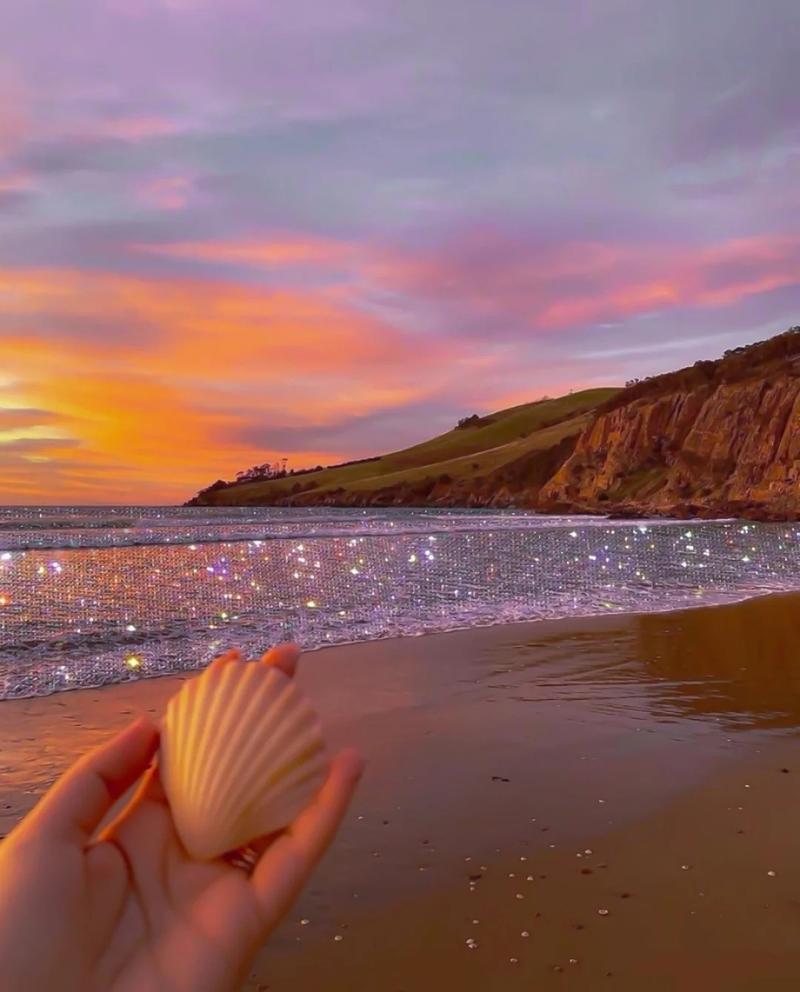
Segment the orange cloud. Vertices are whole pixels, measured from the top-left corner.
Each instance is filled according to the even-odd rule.
[[[0,497],[15,500],[29,491],[26,479],[37,479],[38,498],[52,502],[71,498],[132,501],[180,500],[218,476],[230,477],[243,466],[291,452],[267,450],[236,438],[243,423],[324,424],[415,401],[436,388],[437,362],[431,376],[410,380],[406,367],[419,350],[396,331],[319,293],[264,290],[230,283],[136,278],[65,270],[0,270],[0,318],[10,329],[4,343],[5,372],[16,384],[13,399],[0,388],[0,407],[48,411],[45,431],[63,434],[68,450],[38,446],[31,451],[0,442],[0,475],[9,480]],[[313,447],[295,456],[295,464],[336,461],[350,452]],[[78,331],[55,334],[59,319]],[[84,323],[92,333],[80,334]]]
[[[288,265],[301,263],[324,264],[352,259],[356,253],[356,246],[343,242],[319,238],[277,235],[267,240],[257,240],[206,242],[175,242],[167,244],[144,244],[133,246],[137,250],[169,257],[192,259],[203,261],[271,266]]]
[[[555,392],[573,385],[556,357],[532,370],[530,391],[519,373],[520,332],[460,341],[404,330],[361,306],[360,289],[392,289],[394,301],[433,308],[456,332],[462,316],[544,332],[681,306],[720,307],[764,291],[798,283],[800,239],[763,238],[692,249],[595,245],[563,246],[535,261],[513,253],[508,266],[470,257],[417,258],[399,255],[369,265],[354,245],[286,235],[269,240],[148,246],[143,250],[205,261],[334,268],[345,260],[347,278],[325,280],[325,288],[301,289],[243,284],[227,279],[153,278],[66,269],[0,269],[0,333],[4,334],[0,400],[0,500],[179,501],[218,476],[231,477],[244,466],[288,454],[297,466],[352,457],[336,426],[457,395],[470,405],[521,402],[542,391]],[[270,449],[270,437],[299,439],[294,450]],[[327,446],[312,439],[325,436],[338,439]],[[420,436],[433,432],[420,422]]]

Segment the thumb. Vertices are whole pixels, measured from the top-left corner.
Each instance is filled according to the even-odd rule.
[[[30,819],[32,825],[53,836],[87,842],[113,804],[145,771],[158,747],[159,729],[146,718],[139,718],[110,741],[90,752],[73,765],[44,797],[34,811]]]

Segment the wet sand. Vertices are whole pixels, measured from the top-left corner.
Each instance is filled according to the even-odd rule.
[[[298,906],[261,955],[247,989],[430,992],[442,989],[795,989],[800,973],[800,597],[782,596],[681,613],[530,623],[328,649],[307,655],[301,678],[324,717],[332,743],[355,743],[369,758],[368,772],[340,838]],[[73,757],[143,711],[156,717],[182,680],[170,678],[0,704],[0,833],[6,833]]]

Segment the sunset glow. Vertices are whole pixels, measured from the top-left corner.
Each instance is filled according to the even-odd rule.
[[[449,29],[455,2],[406,4],[401,15],[383,3],[265,5],[78,0],[43,24],[33,4],[10,0],[9,68],[0,73],[0,502],[177,502],[249,465],[286,455],[294,467],[372,455],[446,431],[461,416],[577,388],[614,384],[694,362],[800,323],[800,239],[796,232],[799,149],[795,101],[785,98],[794,51],[775,22],[767,48],[756,4],[713,0],[726,44],[709,47],[690,5],[676,4],[655,23],[656,3],[475,4],[457,39]]]

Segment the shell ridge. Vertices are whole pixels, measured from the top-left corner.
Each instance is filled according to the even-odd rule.
[[[183,709],[188,712],[183,734],[176,733],[176,738],[182,743],[184,752],[186,749],[186,741],[197,737],[199,728],[202,718],[202,706],[198,704],[198,696],[202,694],[202,679],[210,680],[212,676],[208,670],[199,677],[191,682],[186,688],[186,694],[179,694],[178,699],[183,695]],[[186,778],[186,795],[192,795],[194,784],[199,774],[200,761],[194,767],[187,769]]]
[[[189,802],[196,804],[203,773],[207,767],[208,753],[211,741],[207,726],[216,719],[216,712],[222,705],[225,672],[231,662],[222,667],[210,668],[197,679],[194,703],[195,711],[191,729],[192,736],[186,740],[200,740],[200,747],[193,756],[192,765],[186,781],[186,795]],[[187,758],[190,746],[186,742]]]
[[[211,844],[215,838],[226,833],[230,827],[230,815],[215,819],[210,818],[206,802],[209,791],[208,776],[216,771],[214,750],[217,740],[216,728],[225,709],[225,702],[232,683],[236,687],[232,671],[238,662],[230,661],[211,669],[198,680],[196,705],[198,722],[197,734],[193,739],[201,743],[193,754],[190,739],[186,741],[187,760],[191,762],[192,778],[187,793],[187,817],[191,823],[195,842],[205,847]]]
[[[210,818],[227,798],[224,779],[230,777],[230,768],[236,744],[236,734],[227,733],[226,723],[234,718],[243,697],[246,701],[244,708],[251,697],[250,684],[253,680],[251,667],[243,669],[239,666],[250,664],[246,662],[233,662],[225,668],[229,670],[235,665],[239,667],[234,682],[232,671],[225,683],[233,683],[231,694],[219,692],[219,696],[223,701],[218,718],[213,726],[204,728],[208,744],[206,770],[208,774],[203,789],[205,801],[203,813]]]
[[[284,714],[280,723],[276,725],[268,746],[260,757],[261,762],[271,761],[278,762],[284,755],[288,740],[290,748],[293,737],[298,739],[296,747],[304,747],[304,741],[299,738],[315,733],[321,738],[321,728],[319,718],[313,709],[307,703],[299,708]]]
[[[243,812],[243,817],[256,825],[256,832],[247,839],[272,831],[262,823],[261,811],[284,800],[283,795],[312,778],[317,779],[313,793],[317,790],[327,770],[327,753],[322,738],[319,720],[315,719],[308,731],[292,749],[281,755],[259,763],[259,774],[254,777],[254,784],[259,791],[254,791],[251,801]],[[292,820],[312,796],[305,792],[303,802],[289,815]]]
[[[284,827],[298,816],[317,793],[323,782],[326,765],[323,761],[309,770],[301,772],[292,783],[277,795],[269,796],[267,801],[255,805],[251,813],[252,821],[259,823],[259,829],[262,834],[268,834]]]
[[[291,749],[286,749],[283,753],[275,754],[271,748],[258,756],[252,767],[250,778],[252,797],[248,806],[250,807],[261,802],[264,796],[268,796],[277,789],[283,788],[283,779],[307,754],[309,761],[317,753],[325,750],[321,738],[321,729],[317,720]],[[236,801],[240,803],[246,791],[241,787],[237,790]]]
[[[275,700],[263,717],[264,721],[269,721],[273,724],[273,728],[268,745],[264,752],[265,757],[282,747],[285,726],[288,719],[298,712],[302,714],[309,713],[315,716],[314,711],[299,691],[293,682],[288,681],[280,693],[276,694]]]
[[[281,788],[289,791],[298,783],[317,774],[322,768],[328,766],[324,747],[320,744],[312,749],[310,748],[302,755],[303,759],[302,763],[296,762],[281,769],[279,777],[271,784],[274,786],[279,784]]]
[[[290,766],[309,749],[309,742],[313,743],[321,739],[321,728],[315,714],[311,713],[301,715],[302,719],[285,722],[281,732],[280,739],[268,752],[269,763],[273,768],[267,784],[271,786],[277,783],[281,779],[281,769]]]
[[[189,769],[182,731],[187,720],[186,712],[197,695],[196,686],[193,681],[186,689],[185,695],[182,691],[170,702],[165,722],[166,730],[161,743],[161,771],[164,788],[170,798],[170,807],[180,834],[191,827],[192,813],[191,804],[186,790],[181,788],[181,782]]]
[[[264,712],[259,715],[258,728],[271,727],[266,746],[263,737],[256,733],[251,735],[246,750],[239,755],[237,768],[247,768],[247,774],[240,774],[236,791],[230,795],[231,802],[240,803],[249,786],[251,791],[255,789],[262,791],[264,779],[264,769],[272,759],[271,743],[279,725],[274,719],[274,714],[282,709],[283,698],[290,683],[282,684],[283,680],[271,678],[271,674],[263,681],[261,694],[264,705]]]
[[[219,789],[216,796],[216,803],[210,805],[209,812],[213,812],[223,800],[232,808],[236,808],[240,801],[239,796],[250,786],[253,775],[253,756],[257,753],[259,743],[257,734],[252,734],[237,751],[234,745],[237,743],[235,731],[229,735],[231,745],[229,749],[232,757],[227,769],[227,788]],[[251,677],[246,681],[258,683],[251,690],[243,713],[236,718],[236,729],[240,730],[247,726],[248,721],[269,699],[269,685],[263,678]]]

